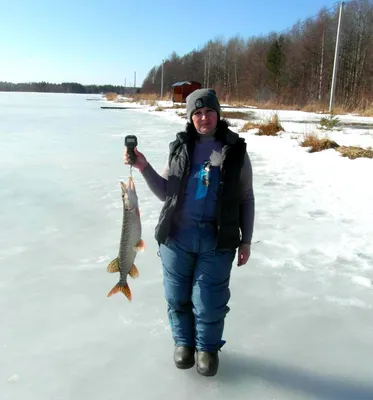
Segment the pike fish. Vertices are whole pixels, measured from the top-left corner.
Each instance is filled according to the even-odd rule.
[[[138,199],[133,179],[130,177],[127,184],[120,182],[122,191],[123,209],[123,215],[119,253],[117,257],[107,266],[107,272],[112,273],[120,272],[120,277],[119,282],[111,289],[107,296],[109,297],[116,293],[121,292],[131,301],[132,297],[130,289],[127,280],[128,275],[136,279],[139,275],[138,270],[134,263],[138,251],[143,251],[145,248],[145,244],[141,237],[142,233]]]

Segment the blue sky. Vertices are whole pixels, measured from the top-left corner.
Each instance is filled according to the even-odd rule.
[[[135,70],[137,87],[141,84],[148,72],[154,65],[158,65],[174,51],[180,56],[203,45],[209,40],[221,37],[226,40],[238,34],[243,38],[281,31],[290,27],[299,20],[303,20],[316,14],[323,7],[331,8],[337,0],[230,0],[207,0],[203,1],[189,0],[180,1],[156,0],[0,0],[1,19],[0,24],[0,81],[24,82],[44,80],[50,82],[74,81],[86,84],[94,83],[99,84],[133,84]]]

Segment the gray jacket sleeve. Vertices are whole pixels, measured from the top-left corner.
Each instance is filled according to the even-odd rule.
[[[241,171],[240,182],[240,225],[242,237],[242,243],[251,244],[252,237],[253,233],[255,212],[255,203],[253,187],[253,180],[252,167],[250,159],[248,154],[246,152],[243,167]]]
[[[147,184],[150,189],[161,201],[165,201],[167,192],[168,178],[169,171],[168,164],[168,156],[167,161],[160,176],[149,163],[147,165],[142,172],[142,174]]]

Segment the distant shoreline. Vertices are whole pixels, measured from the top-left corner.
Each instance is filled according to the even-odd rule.
[[[120,94],[132,94],[139,93],[141,88],[139,87],[128,87],[120,85],[105,84],[101,85],[92,84],[84,85],[77,82],[64,82],[60,83],[38,82],[31,82],[15,83],[3,81],[0,81],[0,92],[16,92],[39,93],[55,93],[78,94],[102,94],[110,92],[114,92]]]

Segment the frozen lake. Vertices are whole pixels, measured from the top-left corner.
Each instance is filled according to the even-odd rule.
[[[373,190],[372,186],[373,160],[349,160],[323,154],[312,155],[273,138],[246,137],[253,166],[256,213],[252,255],[247,265],[232,270],[230,312],[227,317],[219,374],[211,379],[199,376],[195,369],[180,371],[174,367],[172,359],[173,345],[169,329],[163,292],[161,267],[153,234],[161,203],[149,190],[138,172],[133,173],[139,195],[146,252],[139,254],[136,263],[140,273],[140,279],[129,281],[133,298],[132,304],[121,295],[105,298],[118,278],[106,272],[106,266],[118,251],[122,210],[119,181],[128,178],[129,169],[121,163],[125,134],[138,135],[139,147],[158,172],[164,164],[169,142],[183,126],[183,121],[171,120],[143,110],[100,110],[100,102],[85,100],[93,96],[53,94],[0,93],[0,367],[0,400],[112,400],[120,398],[149,399],[169,399],[336,400],[373,400]]]

